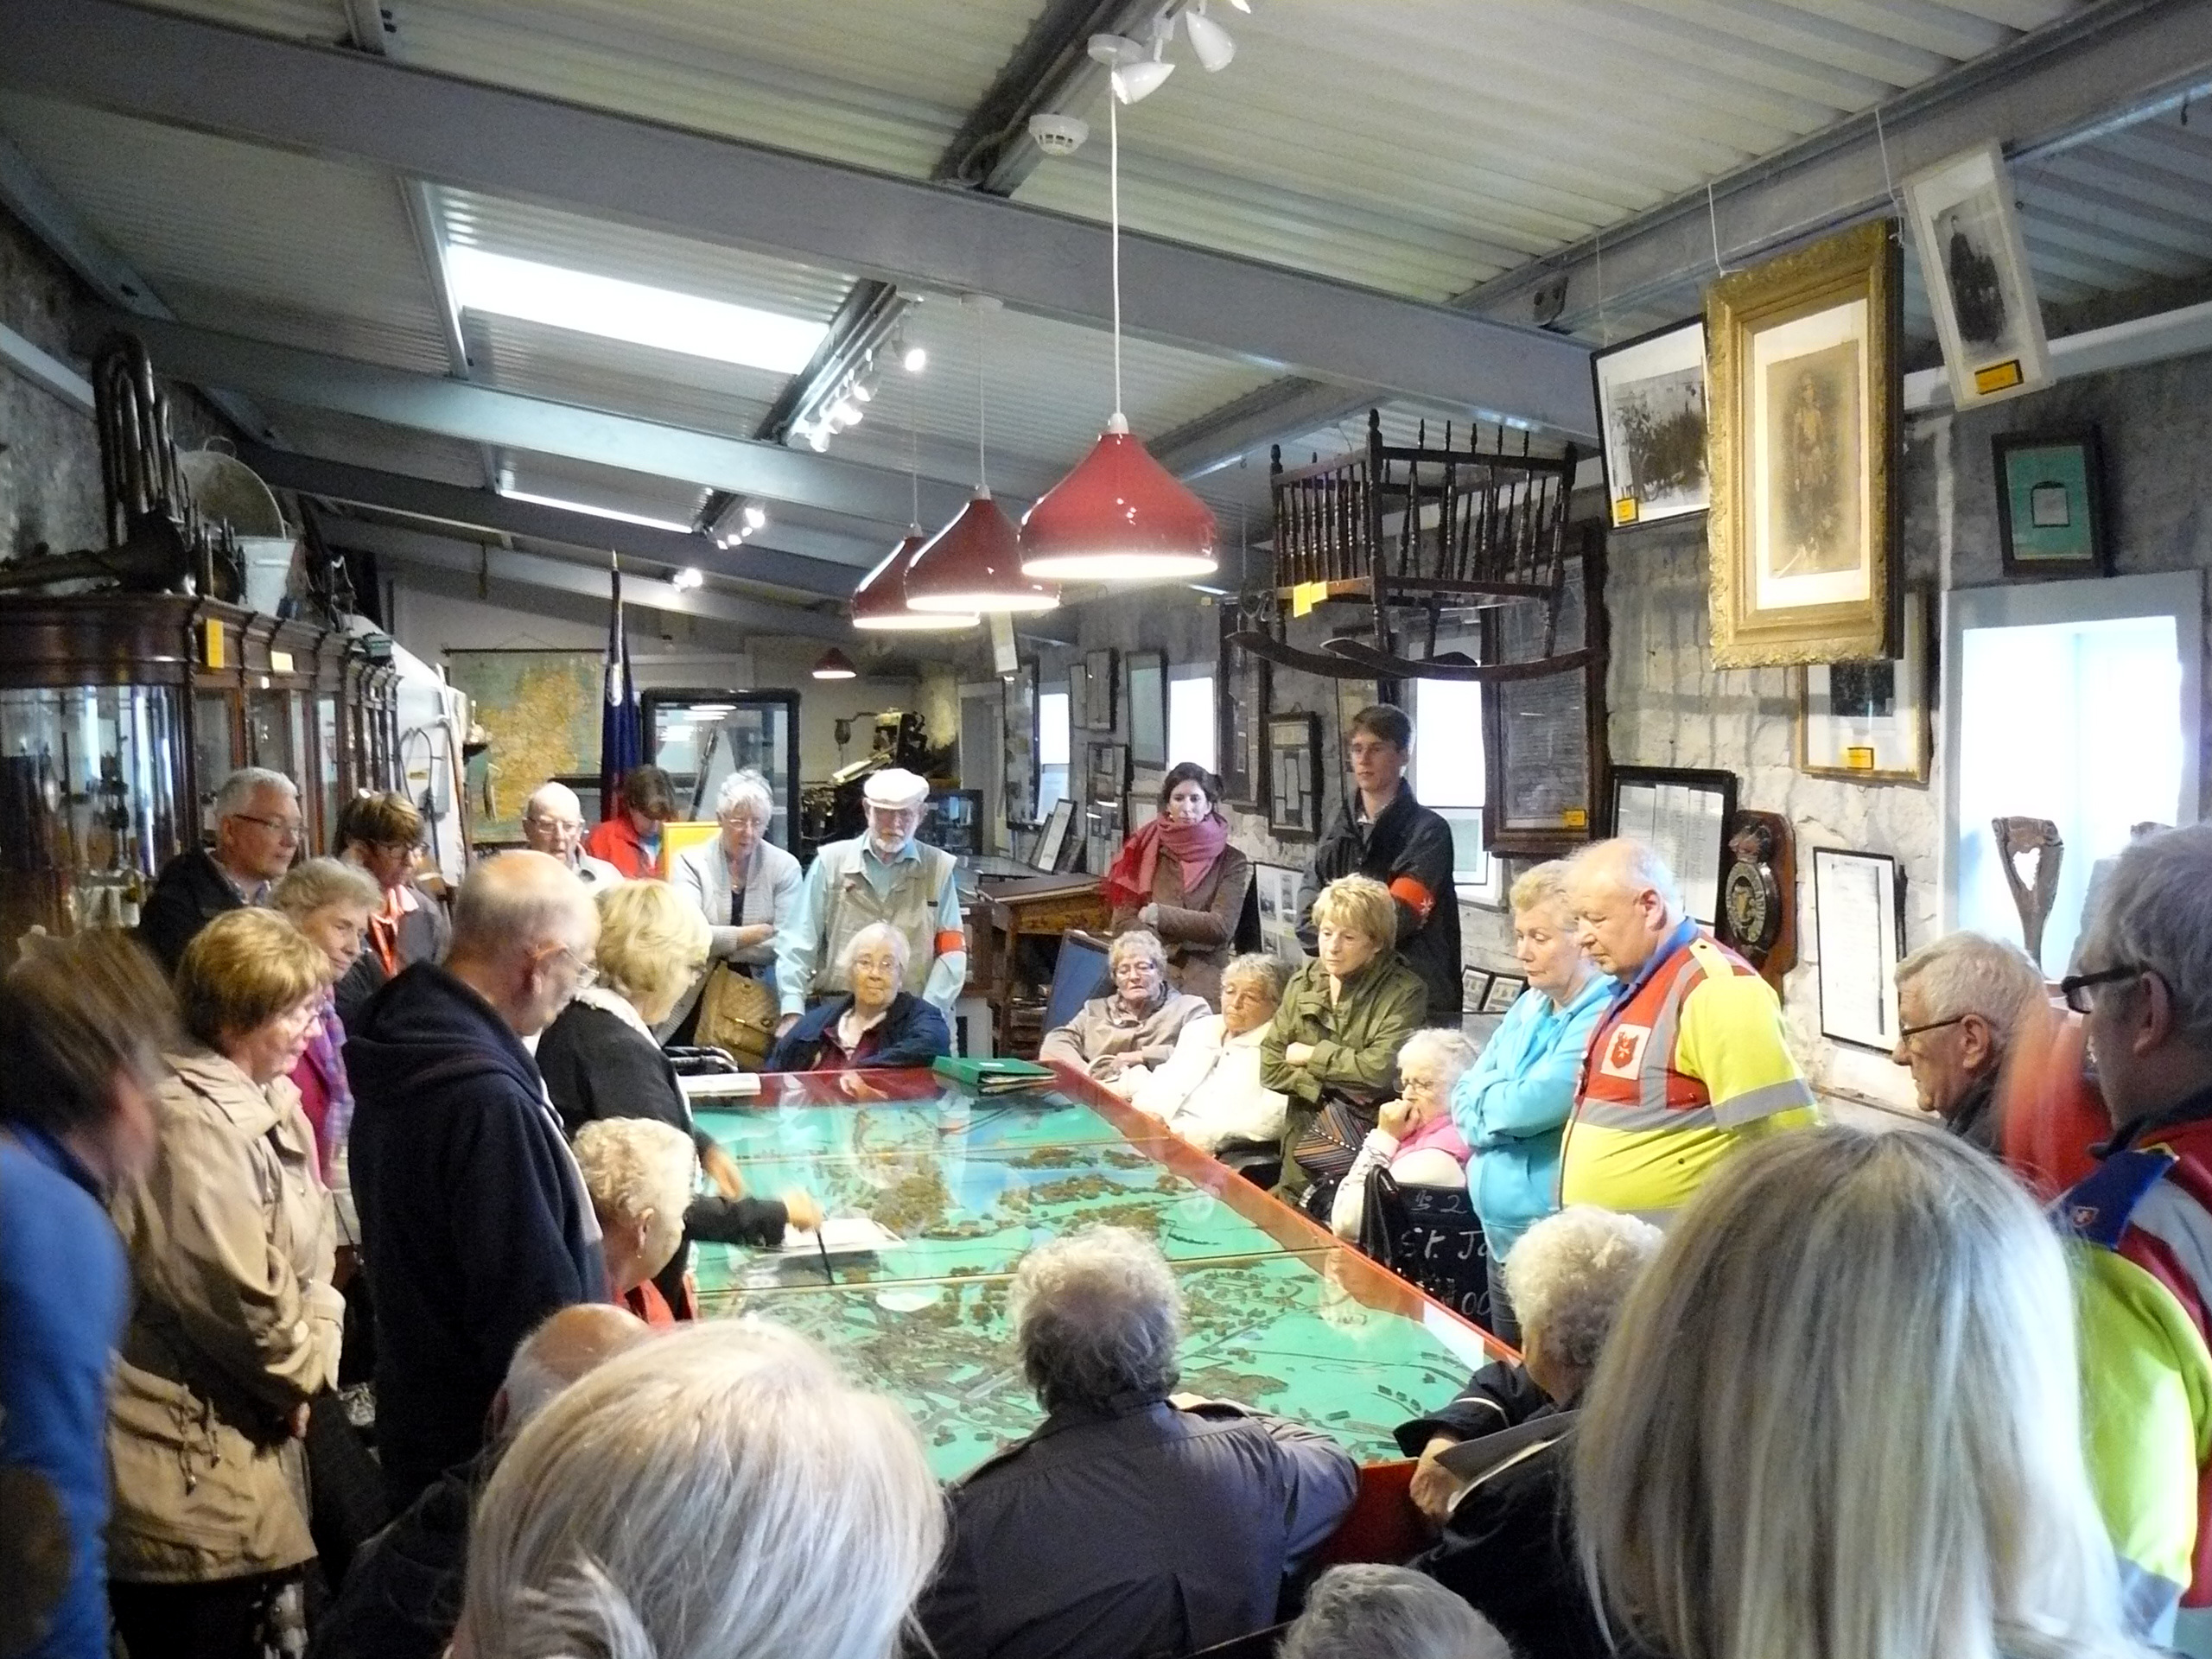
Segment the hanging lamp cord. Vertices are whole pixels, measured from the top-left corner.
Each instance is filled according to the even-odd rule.
[[[986,362],[988,340],[985,314],[988,307],[977,305],[973,308],[976,316],[979,423],[978,429],[978,487],[981,493],[988,494],[987,443],[988,405]]]
[[[1115,424],[1125,425],[1122,402],[1122,291],[1119,233],[1118,100],[1109,92],[1108,102],[1109,118],[1109,236],[1112,299]]]

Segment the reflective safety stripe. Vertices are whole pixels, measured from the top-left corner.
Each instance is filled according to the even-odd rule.
[[[2127,1630],[2139,1639],[2164,1646],[2171,1644],[2174,1633],[2174,1621],[2183,1587],[2166,1578],[2121,1556],[2115,1555],[2121,1597],[2123,1619]]]
[[[1389,890],[1393,897],[1408,906],[1421,921],[1426,922],[1434,906],[1435,898],[1419,880],[1410,875],[1402,874],[1389,882]]]
[[[1733,1096],[1725,1103],[1725,1122],[1732,1128],[1780,1113],[1815,1106],[1817,1101],[1809,1086],[1800,1079],[1792,1078]]]
[[[1711,1129],[1719,1126],[1715,1109],[1709,1104],[1684,1108],[1645,1104],[1632,1107],[1586,1097],[1576,1115],[1578,1123],[1618,1131],[1635,1133],[1662,1133],[1679,1130]],[[1647,1067],[1646,1077],[1654,1070],[1663,1071],[1663,1067]],[[1663,1102],[1663,1082],[1661,1092]]]
[[[1704,969],[1694,950],[1684,953],[1684,960],[1673,976],[1653,1023],[1638,1084],[1643,1109],[1657,1120],[1649,1127],[1666,1127],[1669,1118],[1691,1116],[1689,1112],[1676,1113],[1669,1109],[1669,1079],[1673,1071],[1678,1037],[1681,1009],[1686,993],[1685,982]],[[1704,1107],[1706,1126],[1712,1124],[1711,1108]]]

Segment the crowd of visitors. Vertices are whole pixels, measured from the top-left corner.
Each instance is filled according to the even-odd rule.
[[[1183,1655],[1259,1633],[1303,1605],[1276,1650],[1289,1656],[1929,1659],[2212,1652],[2212,828],[2147,835],[2115,861],[2056,1007],[2020,952],[1963,934],[1900,963],[1897,1048],[1932,1128],[1823,1126],[1766,983],[1688,918],[1675,876],[1648,848],[1614,841],[1523,874],[1509,895],[1526,990],[1478,1052],[1432,972],[1457,921],[1446,834],[1403,786],[1411,734],[1388,709],[1352,721],[1353,799],[1316,858],[1308,963],[1230,955],[1249,871],[1224,844],[1211,778],[1179,767],[1154,834],[1124,852],[1110,986],[1046,1046],[1203,1150],[1274,1154],[1281,1195],[1351,1240],[1385,1189],[1465,1192],[1491,1259],[1490,1319],[1519,1347],[1398,1429],[1424,1545],[1404,1562],[1322,1566],[1363,1491],[1361,1469],[1326,1430],[1179,1389],[1184,1289],[1150,1237],[1099,1225],[1032,1247],[1008,1287],[1009,1357],[1043,1415],[1037,1429],[941,1489],[906,1411],[779,1324],[696,1318],[689,1240],[773,1246],[823,1217],[803,1190],[763,1198],[692,1114],[664,1039],[715,972],[758,986],[781,1025],[770,1066],[834,1071],[864,1102],[869,1071],[944,1055],[963,957],[944,855],[918,842],[920,779],[876,773],[866,836],[826,849],[806,874],[765,838],[773,800],[751,773],[723,787],[715,838],[665,857],[666,778],[626,791],[594,870],[572,795],[541,789],[524,816],[532,849],[486,858],[448,899],[416,878],[420,812],[396,794],[347,803],[329,857],[299,860],[299,798],[276,774],[241,772],[216,792],[214,845],[165,869],[140,931],[32,939],[0,991],[0,1653],[218,1656],[857,1656],[985,1659]],[[2075,1033],[2111,1132],[2047,1215],[2022,1147],[2030,1083]],[[373,1338],[373,1519],[338,1503],[362,1443],[338,1384],[355,1330]]]

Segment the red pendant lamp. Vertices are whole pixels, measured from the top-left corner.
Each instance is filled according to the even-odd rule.
[[[990,496],[986,473],[987,402],[984,396],[983,319],[1000,304],[994,297],[969,294],[961,302],[976,315],[979,400],[979,481],[974,495],[957,516],[912,555],[905,579],[906,603],[911,610],[971,615],[989,613],[1031,613],[1053,609],[1060,601],[1058,590],[1024,575],[1018,530]]]
[[[975,613],[924,612],[908,608],[905,581],[913,556],[927,540],[918,524],[913,524],[906,537],[861,580],[852,599],[852,620],[856,628],[871,631],[950,631],[973,626],[979,619]]]
[[[1216,571],[1216,526],[1211,510],[1160,465],[1130,432],[1122,406],[1117,100],[1109,99],[1109,181],[1114,318],[1115,413],[1092,451],[1026,513],[1020,531],[1022,574],[1036,579],[1127,582],[1196,577]]]

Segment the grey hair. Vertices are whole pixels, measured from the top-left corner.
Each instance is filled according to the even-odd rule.
[[[573,1143],[574,1156],[594,1206],[612,1217],[633,1221],[650,1211],[654,1217],[644,1252],[647,1260],[664,1267],[680,1244],[685,1212],[693,1192],[698,1164],[692,1137],[666,1122],[651,1118],[617,1117],[588,1122],[577,1132]]]
[[[477,864],[464,879],[454,901],[449,958],[498,962],[536,950],[548,943],[566,944],[575,933],[597,934],[597,913],[589,890],[563,864],[547,855],[530,850],[499,853]]]
[[[2129,845],[2119,856],[2079,958],[2083,972],[2122,966],[2156,973],[2166,988],[2177,1036],[2192,1045],[2212,1048],[2212,824],[2200,824],[2155,832]]]
[[[523,815],[525,818],[546,816],[543,809],[555,806],[566,808],[566,816],[582,820],[582,805],[580,798],[572,788],[556,780],[548,780],[533,791],[525,802]]]
[[[1126,956],[1141,951],[1149,957],[1165,975],[1169,968],[1166,947],[1159,936],[1149,929],[1135,928],[1122,932],[1112,940],[1108,953],[1109,971],[1116,967]]]
[[[1066,1407],[1101,1408],[1118,1395],[1164,1399],[1179,1376],[1176,1356],[1182,1319],[1182,1298],[1172,1272],[1156,1244],[1125,1227],[1092,1226],[1035,1247],[1021,1258],[1009,1297],[1009,1312],[1026,1376],[1048,1412]]]
[[[1972,1014],[1989,1024],[2000,1052],[2008,1046],[2024,1022],[2047,998],[2042,970],[2018,945],[1963,930],[1933,941],[1899,961],[1894,971],[1895,984],[1901,992],[1909,982],[1919,981],[1928,1021],[1948,1020]]]
[[[570,1385],[594,1369],[656,1335],[653,1328],[622,1307],[605,1303],[578,1303],[550,1314],[518,1344],[499,1390],[506,1406],[499,1436],[507,1441]]]
[[[1586,1205],[1573,1205],[1536,1222],[1516,1243],[1503,1264],[1507,1292],[1524,1331],[1539,1334],[1546,1355],[1586,1375],[1595,1367],[1628,1294],[1659,1250],[1664,1236],[1656,1225],[1635,1217]]]
[[[377,881],[360,868],[334,857],[320,856],[306,860],[290,868],[270,893],[270,903],[296,923],[327,906],[340,904],[361,906],[373,912],[383,904],[383,893]]]
[[[764,821],[772,817],[774,807],[773,793],[768,780],[755,768],[744,768],[733,772],[723,780],[717,792],[715,813],[717,819],[728,814],[741,803],[748,803],[755,806]]]
[[[1459,1030],[1447,1027],[1428,1027],[1415,1030],[1401,1046],[1396,1058],[1402,1073],[1408,1062],[1429,1061],[1438,1072],[1438,1086],[1446,1094],[1477,1058],[1477,1050],[1470,1039]]]
[[[480,1659],[834,1659],[890,1653],[944,1541],[943,1502],[911,1421],[891,1400],[853,1385],[813,1343],[784,1327],[749,1318],[702,1322],[659,1337],[601,1366],[565,1390],[518,1435],[485,1489],[472,1526],[456,1649]]]
[[[296,800],[298,791],[294,780],[280,772],[257,766],[235,769],[226,777],[215,793],[212,814],[217,821],[245,813],[255,792],[265,789],[279,791]]]
[[[1586,879],[1592,871],[1601,870],[1630,892],[1648,887],[1656,892],[1675,914],[1680,915],[1683,908],[1681,884],[1676,874],[1660,853],[1647,843],[1628,837],[1617,837],[1586,846],[1567,861],[1567,880]]]
[[[1852,1654],[1858,1659],[1961,1659],[2123,1653],[2114,1558],[2084,1469],[2075,1327],[2050,1313],[2073,1306],[2061,1243],[2022,1186],[1996,1162],[1949,1135],[1827,1126],[1765,1137],[1731,1154],[1684,1208],[1624,1309],[1585,1395],[1575,1432],[1573,1503],[1579,1549],[1599,1605],[1622,1612],[1640,1644],[1678,1659],[1767,1659],[1775,1655]]]
[[[1255,952],[1236,956],[1224,968],[1222,976],[1224,985],[1235,979],[1253,979],[1260,982],[1271,1001],[1280,1004],[1286,991],[1288,979],[1288,970],[1286,964],[1274,956]]]
[[[903,983],[912,959],[912,943],[902,931],[887,922],[878,921],[863,927],[849,938],[840,950],[835,965],[838,976],[849,985],[854,963],[860,951],[871,944],[887,943],[893,952],[895,977]]]
[[[1349,1563],[1331,1567],[1313,1583],[1302,1614],[1287,1632],[1276,1659],[1514,1659],[1510,1644],[1491,1623],[1459,1596],[1433,1580],[1408,1567],[1375,1563]]]

